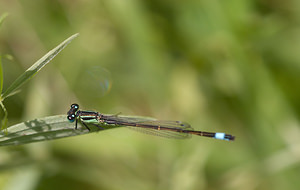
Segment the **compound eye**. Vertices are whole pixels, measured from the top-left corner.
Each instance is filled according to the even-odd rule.
[[[73,114],[68,116],[67,115],[67,119],[71,122],[74,122],[75,118],[75,115]]]
[[[72,104],[71,107],[72,108],[78,109],[79,107],[79,105],[77,104]]]

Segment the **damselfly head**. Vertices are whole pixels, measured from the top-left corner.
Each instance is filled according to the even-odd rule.
[[[79,105],[75,103],[71,105],[70,109],[67,113],[67,118],[70,122],[74,122],[76,117],[76,113],[79,108]]]

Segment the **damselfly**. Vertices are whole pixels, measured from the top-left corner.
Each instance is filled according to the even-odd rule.
[[[111,125],[124,126],[129,127],[138,131],[144,132],[148,134],[171,138],[177,138],[182,139],[191,137],[191,135],[195,135],[213,138],[218,139],[231,141],[235,139],[235,137],[229,134],[222,133],[218,132],[212,132],[196,131],[187,123],[179,121],[172,121],[156,120],[151,118],[132,116],[109,115],[91,111],[81,111],[78,104],[72,104],[70,109],[67,114],[67,119],[71,122],[75,122],[75,130],[77,127],[78,119],[90,132],[90,128],[86,125],[89,123],[103,129],[100,125]]]

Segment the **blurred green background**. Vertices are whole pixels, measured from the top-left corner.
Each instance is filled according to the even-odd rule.
[[[106,130],[99,133],[13,147],[0,147],[0,189],[8,190],[99,189],[116,190],[120,189],[159,190],[171,189],[248,190],[256,189],[265,190],[300,189],[300,131],[299,127],[300,97],[299,79],[300,69],[300,2],[295,0],[285,1],[214,0],[162,1],[155,0],[141,1],[133,0],[71,1],[65,0],[39,1],[12,0],[0,2],[0,14],[10,13],[0,29],[0,51],[2,55],[9,54],[13,59],[3,59],[4,75],[4,90],[25,70],[48,51],[73,34],[79,32],[79,36],[23,88],[22,92],[4,101],[9,114],[9,125],[36,118],[66,113],[73,102],[79,103],[82,109],[95,110],[105,113],[117,113],[150,116],[162,119],[187,121],[197,130],[227,132],[236,136],[236,141],[230,142],[198,137],[187,140],[174,140],[144,135],[127,129]],[[86,75],[90,68],[99,70],[100,75]]]

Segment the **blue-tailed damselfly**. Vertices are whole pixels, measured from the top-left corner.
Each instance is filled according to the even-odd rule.
[[[232,135],[218,132],[214,132],[196,131],[187,123],[179,121],[171,121],[157,120],[148,118],[133,116],[126,116],[114,115],[102,114],[98,112],[88,111],[83,111],[79,110],[79,104],[72,104],[70,109],[67,114],[68,121],[75,122],[75,129],[77,129],[78,120],[80,120],[83,125],[89,130],[90,130],[86,123],[90,123],[98,127],[104,129],[99,125],[102,124],[109,125],[126,126],[136,130],[144,132],[148,134],[170,138],[175,138],[182,139],[191,137],[191,135],[195,135],[207,137],[224,140],[232,141],[236,138]]]

